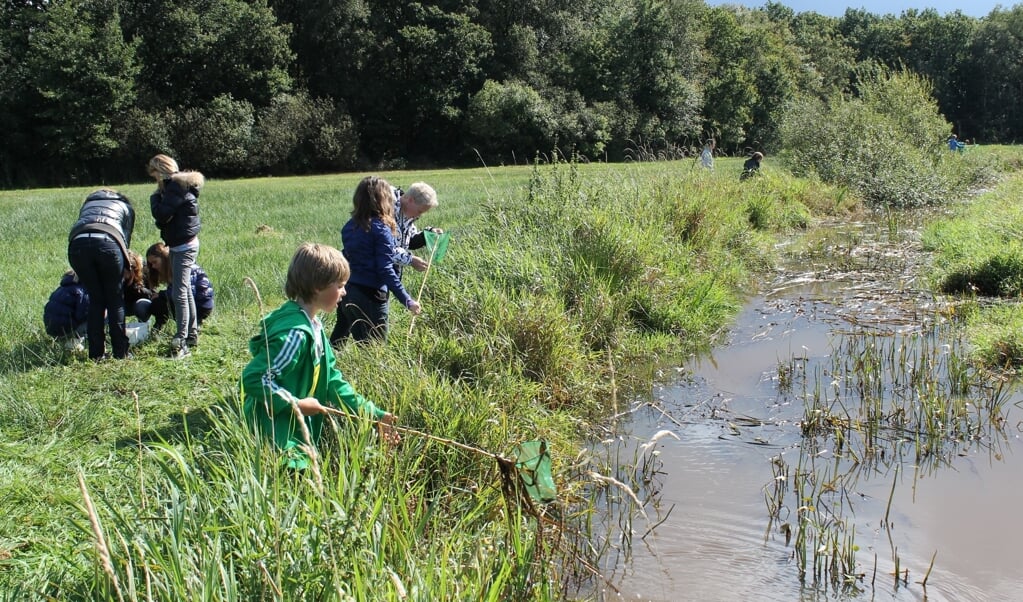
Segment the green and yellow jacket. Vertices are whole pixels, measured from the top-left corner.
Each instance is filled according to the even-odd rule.
[[[248,343],[252,358],[241,374],[241,394],[246,420],[284,452],[287,465],[294,468],[306,468],[309,456],[301,449],[306,443],[293,405],[296,400],[312,396],[324,405],[339,408],[375,419],[381,419],[386,413],[354,390],[337,367],[334,354],[319,320],[308,315],[296,301],[288,301],[262,319],[259,331]],[[324,419],[323,415],[304,416],[313,446],[318,443]]]

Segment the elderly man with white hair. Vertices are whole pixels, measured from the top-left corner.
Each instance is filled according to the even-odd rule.
[[[399,277],[402,266],[409,266],[418,271],[425,271],[429,263],[411,252],[426,245],[424,233],[420,231],[415,222],[419,217],[438,205],[437,195],[434,189],[426,183],[416,182],[409,186],[408,190],[403,192],[400,188],[394,188],[395,200],[395,217],[398,228],[398,234],[395,238],[395,249],[392,260]],[[441,229],[429,227],[424,229],[439,234],[444,233]]]

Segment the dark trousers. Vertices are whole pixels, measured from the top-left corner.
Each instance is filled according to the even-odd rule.
[[[120,246],[111,238],[105,235],[92,233],[89,237],[77,237],[70,242],[68,250],[68,260],[89,295],[89,305],[87,319],[88,356],[92,359],[102,358],[105,352],[104,314],[109,328],[113,354],[114,358],[123,358],[128,354],[129,343],[125,328],[125,318],[123,284],[124,259]]]
[[[337,318],[335,326],[330,336],[331,345],[343,344],[349,336],[358,342],[374,339],[386,340],[388,316],[387,292],[349,283],[346,287],[347,294],[340,300],[337,309]]]

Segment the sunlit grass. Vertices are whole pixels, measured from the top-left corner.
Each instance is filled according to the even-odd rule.
[[[1023,190],[1023,176],[1017,171],[994,190],[984,193],[970,204],[961,206],[953,218],[933,223],[924,233],[924,244],[937,255],[932,278],[935,286],[946,292],[977,301],[970,313],[970,335],[974,345],[974,356],[991,368],[1015,369],[1023,363],[1023,354],[1018,334],[1021,323],[1018,311],[1013,307],[1004,307],[990,301],[998,299],[1015,304],[1023,294],[1023,245],[1019,242],[1023,231],[1023,206],[1018,202]]]
[[[340,368],[357,390],[398,415],[402,425],[505,455],[521,440],[549,439],[563,499],[548,511],[580,521],[569,539],[504,498],[494,461],[409,435],[398,449],[385,450],[368,429],[344,423],[327,439],[318,476],[281,474],[274,455],[240,425],[236,378],[248,359],[247,342],[261,315],[282,302],[284,271],[296,245],[308,240],[339,245],[339,228],[349,216],[352,190],[362,174],[208,182],[200,201],[203,224],[198,262],[212,278],[218,300],[195,355],[181,363],[162,358],[165,331],[134,350],[134,360],[94,364],[69,354],[42,333],[41,308],[66,266],[66,234],[89,188],[0,192],[3,244],[0,255],[0,471],[0,589],[18,592],[19,599],[557,599],[567,575],[577,574],[581,530],[592,502],[572,492],[586,486],[588,469],[568,466],[580,439],[612,410],[621,388],[646,377],[613,370],[630,360],[704,345],[729,321],[754,270],[766,264],[772,231],[806,228],[813,189],[771,168],[752,186],[739,186],[740,160],[722,159],[713,173],[694,169],[687,161],[613,166],[559,162],[542,166],[380,173],[397,186],[425,180],[438,189],[441,205],[421,220],[451,232],[453,241],[444,263],[405,277],[409,290],[421,294],[425,312],[414,322],[396,306],[388,344],[345,348],[339,355]],[[144,249],[159,236],[148,216],[149,184],[115,185],[134,200],[138,216],[132,248]],[[85,508],[79,477],[95,509]],[[96,555],[104,542],[110,568]],[[261,304],[246,279],[260,289]]]

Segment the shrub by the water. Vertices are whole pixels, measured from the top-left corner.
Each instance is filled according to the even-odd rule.
[[[952,128],[940,114],[929,83],[918,75],[908,72],[893,72],[879,68],[860,70],[856,93],[828,100],[806,97],[793,100],[785,110],[780,129],[782,154],[795,175],[815,176],[826,182],[851,188],[870,204],[879,207],[915,207],[937,205],[948,201],[949,197],[961,197],[968,188],[990,177],[982,166],[968,161],[965,166],[944,145]]]

